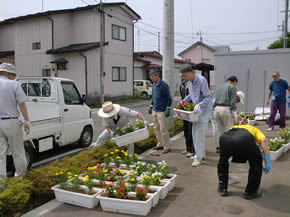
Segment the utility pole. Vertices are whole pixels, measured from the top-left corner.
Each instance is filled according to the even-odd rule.
[[[158,32],[158,53],[160,53],[160,32]]]
[[[200,30],[197,35],[201,36],[200,37],[200,45],[201,59],[201,63],[203,60],[203,56],[202,43],[202,33]]]
[[[104,13],[103,4],[102,0],[100,0],[99,8],[100,16],[100,78],[100,103],[103,104],[104,102],[104,50],[105,32],[104,30],[105,26],[105,18]]]
[[[287,48],[288,34],[288,14],[289,4],[289,0],[285,0],[285,12],[284,27],[284,31],[283,44],[283,48]]]
[[[138,28],[138,50],[140,53],[140,30]]]
[[[174,0],[163,0],[163,23],[162,44],[163,57],[162,68],[162,73],[163,79],[169,86],[172,99],[174,99],[175,87],[174,63]],[[173,115],[171,115],[169,119],[169,125],[173,125]]]
[[[42,0],[42,13],[44,9],[44,0]]]

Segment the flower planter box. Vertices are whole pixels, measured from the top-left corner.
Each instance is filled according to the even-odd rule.
[[[170,182],[165,180],[161,180],[161,184],[163,185],[159,186],[153,185],[149,186],[149,188],[158,190],[159,188],[160,190],[159,199],[161,199],[162,200],[166,198],[168,193],[169,187]],[[140,184],[138,184],[138,187],[144,187],[144,185]]]
[[[140,141],[148,138],[149,136],[149,131],[147,127],[145,127],[145,128],[137,130],[131,133],[125,134],[127,135],[119,136],[112,138],[112,140],[116,142],[117,146],[122,146],[134,143],[138,141]]]
[[[177,175],[175,174],[168,174],[168,177],[171,177],[168,179],[164,179],[165,181],[169,181],[170,183],[168,187],[168,190],[169,192],[173,190],[175,186],[175,182]]]
[[[271,156],[271,160],[275,161],[282,155],[284,150],[283,145],[282,147],[275,151],[270,151]]]
[[[247,122],[248,120],[248,125],[254,126],[255,124],[255,120],[249,120],[248,118]]]
[[[283,144],[283,151],[284,153],[288,151],[290,148],[290,143],[286,144]]]
[[[161,186],[149,186],[149,191],[156,191],[153,193],[148,193],[148,194],[152,195],[152,207],[155,207],[159,202],[160,197],[160,193],[162,188],[159,187]],[[140,188],[144,188],[146,187],[142,184],[141,184],[136,185]]]
[[[54,192],[57,200],[62,202],[71,204],[75,205],[92,209],[93,208],[97,206],[99,202],[99,199],[97,199],[97,195],[101,192],[100,191],[94,188],[94,190],[96,193],[92,195],[90,195],[79,193],[74,192],[66,190],[60,188],[60,185],[56,185],[51,188]],[[81,186],[81,189],[88,191],[88,188],[85,186]]]
[[[125,213],[135,215],[140,215],[145,216],[151,211],[152,203],[152,195],[148,195],[148,199],[145,201],[134,200],[122,199],[105,197],[98,195],[97,197],[100,201],[102,209],[106,211]]]
[[[195,113],[192,111],[187,111],[174,108],[173,111],[175,111],[175,113],[177,117],[177,118],[188,121],[193,122],[195,122],[199,120],[199,114]]]

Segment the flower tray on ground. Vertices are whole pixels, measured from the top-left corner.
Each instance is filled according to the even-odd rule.
[[[195,113],[192,111],[187,111],[174,108],[175,109],[173,109],[178,119],[187,120],[185,121],[195,122],[199,120],[199,114]]]
[[[111,139],[116,142],[117,146],[122,146],[134,143],[148,138],[149,136],[149,131],[147,127],[145,127],[145,128],[137,130],[131,133],[126,134],[121,136],[117,136],[113,138]]]

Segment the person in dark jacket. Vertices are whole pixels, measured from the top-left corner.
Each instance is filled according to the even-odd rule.
[[[186,149],[180,153],[187,155],[185,156],[187,157],[191,157],[193,156],[195,152],[193,143],[192,134],[192,123],[188,121],[184,120],[183,121],[184,129],[184,133],[186,144]],[[182,82],[181,86],[180,84],[180,94],[182,99],[184,99],[187,95],[188,97],[189,92],[187,86],[185,82]]]

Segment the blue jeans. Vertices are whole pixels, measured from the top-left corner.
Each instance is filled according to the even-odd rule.
[[[198,161],[200,162],[205,155],[205,138],[208,127],[208,125],[210,113],[209,112],[199,117],[199,119],[197,122],[193,122],[192,127],[192,134],[194,146],[196,154],[194,157],[194,161]]]

